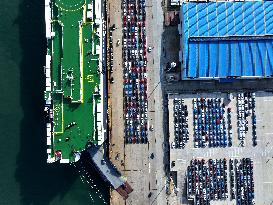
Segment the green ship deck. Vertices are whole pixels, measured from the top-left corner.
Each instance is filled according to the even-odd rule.
[[[97,116],[98,110],[98,105],[101,101],[100,85],[101,81],[99,65],[101,52],[100,37],[99,29],[101,25],[97,21],[95,0],[48,0],[51,15],[50,20],[50,38],[47,31],[48,44],[46,74],[46,86],[47,88],[45,92],[46,110],[52,113],[52,118],[47,125],[47,139],[50,137],[48,153],[52,159],[56,160],[60,159],[64,163],[76,161],[77,154],[86,148],[86,145],[90,142],[97,144],[98,142]]]

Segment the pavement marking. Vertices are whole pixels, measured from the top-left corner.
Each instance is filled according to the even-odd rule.
[[[209,155],[209,153],[207,151],[204,155],[204,157],[208,157]]]
[[[210,149],[210,152],[211,150],[213,157],[215,154],[215,149]]]
[[[177,159],[177,161],[181,161],[181,163],[186,164],[186,160],[182,159]]]

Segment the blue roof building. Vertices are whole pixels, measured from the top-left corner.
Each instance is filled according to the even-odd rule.
[[[236,77],[245,78],[257,77],[258,78],[273,77],[273,1],[247,1],[245,2],[221,2],[195,3],[191,2],[182,4],[180,13],[181,19],[181,23],[179,26],[181,50],[180,53],[180,59],[182,63],[182,79],[204,79]]]

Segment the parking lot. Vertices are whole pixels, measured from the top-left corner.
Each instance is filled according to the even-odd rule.
[[[269,196],[272,191],[272,146],[270,140],[273,134],[270,122],[272,115],[267,112],[273,99],[270,93],[256,92],[256,137],[257,146],[253,146],[253,135],[252,116],[241,116],[241,125],[245,125],[248,120],[248,130],[240,139],[237,133],[238,116],[237,93],[231,96],[232,100],[227,103],[228,94],[218,93],[190,94],[194,89],[194,92],[208,92],[208,90],[237,90],[251,88],[269,89],[271,80],[259,81],[237,81],[232,84],[220,84],[215,81],[181,81],[173,83],[165,83],[166,75],[162,78],[167,62],[175,61],[174,56],[169,50],[177,50],[172,47],[174,41],[163,33],[161,4],[160,0],[146,1],[146,29],[147,41],[146,46],[147,54],[147,69],[142,69],[142,64],[135,66],[131,63],[137,59],[131,48],[136,45],[134,40],[126,38],[126,49],[130,48],[130,60],[124,65],[124,12],[121,0],[111,0],[109,5],[110,21],[110,26],[116,25],[112,33],[113,49],[113,64],[111,76],[114,80],[110,85],[112,116],[112,123],[110,153],[111,160],[126,177],[134,190],[125,202],[115,191],[111,192],[111,204],[174,204],[187,204],[185,184],[186,169],[190,164],[190,160],[203,158],[207,161],[211,159],[236,159],[249,158],[253,159],[254,165],[255,197],[256,204],[270,204],[273,198]],[[164,129],[168,124],[163,114],[164,109],[163,90],[173,93],[187,93],[189,94],[173,95],[169,98],[179,98],[184,100],[188,110],[188,138],[184,148],[170,149],[170,163],[175,162],[175,166],[170,169],[177,172],[177,181],[178,193],[166,195],[167,179],[164,169],[164,164],[168,153],[164,141]],[[222,119],[215,129],[215,133],[205,141],[196,134],[197,147],[194,147],[194,129],[193,98],[201,98],[211,99],[219,98],[221,103],[214,108],[220,112],[222,103],[226,103],[224,115],[226,122],[226,135],[221,131]],[[173,100],[169,100],[169,122],[170,144],[175,141],[173,112]],[[148,109],[142,106],[142,109],[138,109],[137,99],[145,92],[147,92]],[[231,108],[232,145],[229,146],[228,108]],[[137,127],[138,122],[144,128],[148,143],[146,145]],[[147,85],[143,92],[140,84],[137,79],[145,79],[144,72],[146,72]],[[211,201],[211,204],[236,204],[235,201],[218,201]],[[125,128],[126,114],[128,114],[129,127]],[[201,127],[206,122],[201,113]],[[230,180],[228,175],[228,194],[230,194]],[[143,124],[138,120],[143,112]],[[130,133],[132,119],[134,133]],[[130,6],[128,10],[135,10],[135,6]],[[258,177],[262,175],[262,180],[257,182]],[[243,136],[245,147],[241,145]],[[129,102],[123,99],[128,96]],[[132,23],[132,18],[130,13],[130,23]],[[148,47],[153,49],[148,53]],[[140,135],[140,138],[130,137]],[[141,54],[138,49],[137,55]],[[219,134],[215,135],[218,129]],[[152,124],[153,128],[149,129]],[[125,134],[128,129],[129,133]]]
[[[170,95],[168,104],[169,112],[170,169],[177,172],[177,187],[179,191],[175,200],[178,203],[189,204],[186,194],[186,171],[192,159],[205,160],[213,159],[240,160],[244,158],[249,158],[253,161],[254,195],[255,204],[270,204],[273,200],[273,176],[272,172],[273,158],[272,142],[273,132],[271,120],[273,115],[272,106],[273,97],[272,93],[266,92],[255,92],[255,97],[252,98],[253,94],[239,93],[212,93],[192,94]],[[236,204],[236,200],[230,200],[231,191],[230,178],[229,173],[227,178],[228,192],[228,200],[221,201],[217,200],[213,200],[211,204]],[[186,127],[186,122],[188,127],[185,131],[182,130],[177,134],[182,137],[176,137],[175,112],[181,117],[183,112],[184,117],[178,118],[181,122],[178,127],[180,130],[180,126]],[[183,104],[182,109],[178,111],[174,109],[174,101],[176,104],[183,99]],[[208,102],[214,104],[211,113],[209,108]],[[185,105],[187,108],[188,116],[185,115]],[[201,113],[203,105],[206,113]],[[212,127],[206,127],[207,124],[212,124]],[[212,117],[212,123],[210,120],[210,112]],[[255,104],[252,108],[254,98]],[[231,139],[229,139],[231,132],[232,134]],[[228,122],[229,118],[230,114],[230,123]],[[219,100],[220,104],[216,105]],[[187,129],[188,131],[188,139],[187,136]]]
[[[112,124],[110,142],[110,155],[111,160],[128,180],[134,190],[129,196],[129,198],[125,201],[120,197],[116,191],[111,191],[111,204],[134,204],[138,205],[143,204],[160,204],[165,205],[167,199],[165,190],[166,180],[163,161],[164,157],[164,147],[162,146],[164,142],[162,120],[163,111],[162,106],[162,97],[160,79],[160,54],[161,44],[157,42],[163,32],[162,25],[163,15],[161,7],[161,2],[157,1],[146,1],[146,15],[147,55],[147,68],[146,72],[147,76],[147,99],[148,103],[147,118],[147,124],[149,120],[149,126],[147,126],[147,135],[149,143],[145,144],[135,140],[135,145],[132,137],[125,138],[125,131],[126,112],[130,118],[138,114],[133,114],[137,109],[137,101],[130,104],[125,111],[124,96],[137,94],[131,92],[131,84],[136,91],[142,88],[134,87],[137,83],[136,79],[125,78],[126,71],[133,73],[139,71],[134,68],[131,71],[124,69],[123,46],[124,25],[123,5],[121,0],[111,0],[108,5],[108,9],[110,14],[109,27],[116,26],[112,32],[113,56],[113,65],[110,78],[113,77],[110,87],[110,93]],[[132,138],[132,144],[125,141]],[[148,47],[152,48],[151,52],[148,52]],[[153,16],[153,13],[157,13],[159,16]],[[156,29],[158,32],[151,32]],[[146,113],[145,106],[143,108]],[[118,40],[121,43],[118,45]],[[136,126],[134,131],[137,131]],[[128,40],[127,43],[128,50]]]
[[[133,0],[127,1],[122,1],[123,19],[123,39],[122,43],[123,49],[123,72],[124,81],[123,85],[124,95],[124,114],[125,126],[124,130],[125,142],[127,144],[146,144],[148,141],[147,135],[148,127],[148,114],[147,85],[147,48],[146,25],[146,5],[145,0]]]

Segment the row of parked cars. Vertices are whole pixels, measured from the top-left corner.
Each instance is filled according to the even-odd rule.
[[[245,138],[246,134],[249,130],[249,120],[248,122],[249,117],[251,118],[252,128],[252,134],[253,146],[256,146],[257,144],[256,124],[256,117],[255,110],[256,106],[255,93],[252,93],[247,92],[243,93],[238,93],[237,96],[237,114],[238,122],[237,120],[238,126],[238,138],[242,147],[244,147],[246,143],[245,142]]]
[[[123,60],[124,84],[124,107],[125,129],[125,143],[147,143],[148,141],[147,135],[148,131],[148,118],[147,114],[148,109],[147,90],[147,59],[146,52],[147,48],[146,35],[146,24],[145,26],[146,15],[145,6],[146,8],[145,0],[122,0],[123,20],[123,38],[122,42],[123,48]]]
[[[113,71],[113,30],[115,30],[115,25],[114,25],[110,28],[109,35],[109,39],[110,37],[109,42],[109,48],[108,48],[109,50],[110,62],[109,66],[111,74]]]
[[[187,194],[189,198],[194,198],[195,204],[199,204],[201,205],[206,204],[210,204],[210,200],[223,200],[228,198],[227,179],[227,159],[210,159],[206,162],[204,159],[200,160],[195,159],[190,161],[190,166],[187,167]]]
[[[231,147],[232,145],[233,132],[232,131],[232,125],[231,116],[232,112],[231,108],[228,108],[227,111],[227,124],[228,140],[228,146]]]
[[[252,110],[252,136],[253,146],[256,146],[257,144],[257,122],[255,109],[256,107],[256,102],[255,93],[251,93],[250,96],[251,94],[251,98],[249,98],[250,109]]]
[[[230,171],[230,185],[231,199],[236,199],[236,201],[238,205],[242,205],[244,204],[251,205],[255,204],[254,193],[254,188],[253,167],[253,160],[249,158],[244,158],[240,160],[236,159],[235,160],[231,159],[230,159],[229,163]]]
[[[184,105],[184,99],[180,99],[176,98],[173,100],[174,108],[174,114],[173,112],[174,118],[174,137],[175,135],[174,141],[173,148],[184,148],[189,140],[189,136],[188,119],[188,112],[187,105]]]
[[[220,98],[208,98],[210,99],[202,98],[193,98],[193,114],[194,136],[194,147],[225,147],[233,145],[232,144],[231,138],[232,132],[230,128],[227,134],[227,127],[231,128],[231,120],[229,121],[226,120],[226,109],[225,105]]]

